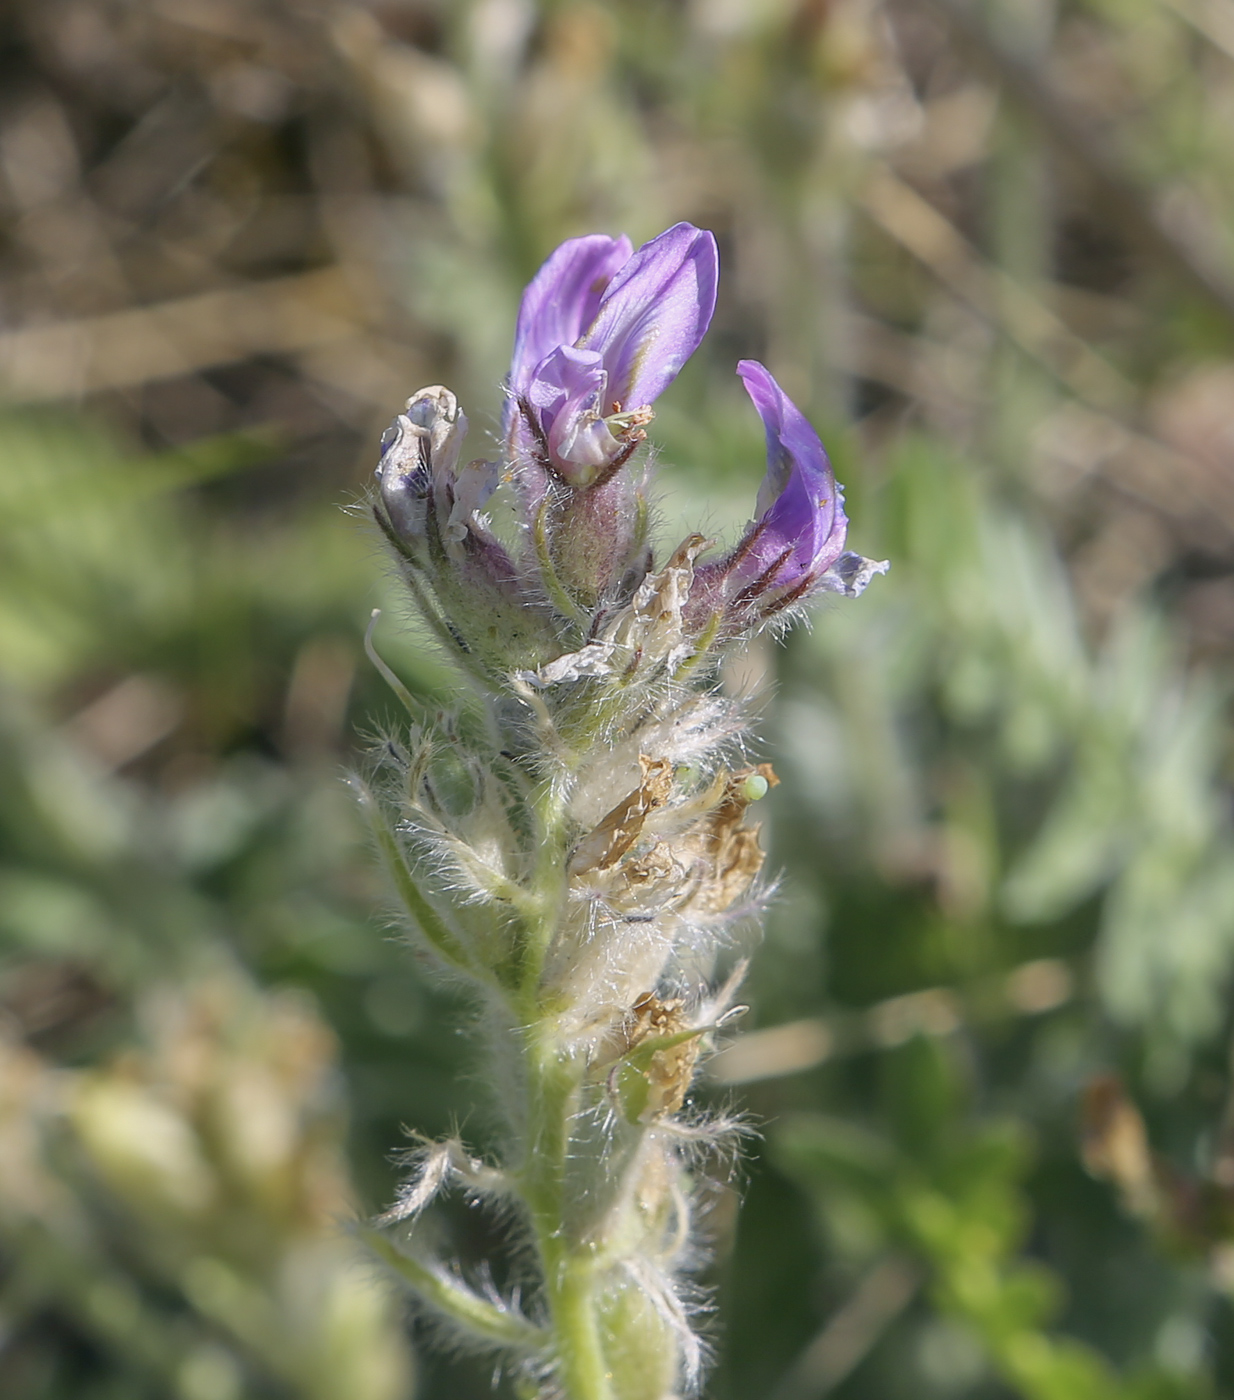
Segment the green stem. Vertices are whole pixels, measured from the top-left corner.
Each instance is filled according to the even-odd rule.
[[[569,1237],[567,1164],[569,1159],[570,1125],[576,1106],[583,1071],[557,1044],[550,1022],[545,1018],[529,1030],[527,1061],[529,1100],[529,1142],[522,1186],[539,1245],[558,1367],[558,1381],[568,1400],[612,1400],[613,1394],[596,1308],[594,1256],[586,1245]]]
[[[561,1045],[553,1008],[545,1004],[540,987],[546,953],[560,924],[567,894],[566,857],[569,836],[565,800],[560,788],[548,781],[534,799],[539,850],[532,880],[540,914],[524,952],[517,1016],[523,1026],[527,1093],[527,1150],[520,1183],[534,1229],[541,1261],[558,1371],[557,1380],[567,1400],[614,1400],[595,1299],[596,1261],[587,1243],[571,1238],[568,1169],[572,1124],[577,1108],[585,1066]]]

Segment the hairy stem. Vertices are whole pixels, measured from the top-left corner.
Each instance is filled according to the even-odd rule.
[[[558,1045],[549,1020],[529,1030],[527,1058],[529,1113],[528,1151],[523,1184],[539,1248],[559,1370],[558,1379],[569,1400],[613,1400],[596,1310],[594,1258],[588,1244],[571,1238],[567,1219],[570,1128],[580,1090],[581,1068]]]
[[[545,954],[560,923],[564,907],[568,829],[562,793],[548,782],[541,790],[536,803],[539,849],[533,878],[541,919],[525,952],[522,989],[528,1134],[521,1190],[528,1207],[541,1259],[560,1385],[569,1400],[612,1400],[613,1393],[607,1369],[595,1301],[595,1262],[588,1244],[570,1237],[568,1172],[572,1122],[577,1112],[585,1065],[562,1045],[554,1009],[544,1003],[539,990]]]

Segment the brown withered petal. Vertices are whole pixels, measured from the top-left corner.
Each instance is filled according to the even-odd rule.
[[[710,542],[702,534],[692,534],[679,545],[661,570],[644,578],[631,600],[629,608],[602,636],[633,656],[664,661],[673,664],[686,658],[691,652],[693,642],[683,621],[683,612],[693,582],[695,559]]]
[[[651,909],[666,910],[675,907],[681,888],[690,878],[675,858],[670,843],[658,841],[646,851],[636,856],[629,856],[610,871],[603,899],[609,909],[620,915],[631,915]]]
[[[696,872],[701,868],[698,886],[685,908],[703,915],[722,914],[746,891],[761,869],[765,856],[759,844],[759,826],[745,827],[741,825],[752,799],[748,794],[749,779],[756,776],[764,778],[769,788],[779,782],[769,763],[728,773],[723,793],[718,803],[677,848],[678,858],[688,865],[683,845],[692,856]]]
[[[1090,1081],[1085,1090],[1082,1113],[1083,1119],[1082,1157],[1086,1168],[1095,1177],[1111,1181],[1118,1189],[1128,1210],[1135,1214],[1152,1214],[1158,1203],[1158,1182],[1144,1122],[1138,1109],[1127,1095],[1120,1080],[1114,1075],[1101,1075]]]
[[[652,759],[640,754],[642,780],[638,788],[621,801],[579,843],[572,857],[569,868],[570,874],[577,875],[593,870],[607,869],[616,863],[638,840],[649,813],[666,802],[672,788],[673,776],[672,764],[663,759]]]
[[[700,1035],[654,1052],[642,1073],[648,1085],[647,1102],[640,1117],[645,1121],[661,1118],[679,1111],[692,1081],[702,1039]],[[626,1043],[624,1053],[628,1053],[648,1039],[673,1036],[690,1029],[684,1001],[680,999],[661,999],[647,992],[633,1005],[623,1027]]]
[[[759,844],[759,827],[733,829],[725,833],[712,857],[712,875],[702,881],[688,907],[700,913],[721,914],[730,908],[749,887],[761,869],[766,857]]]
[[[642,1115],[643,1120],[657,1119],[674,1114],[681,1108],[693,1078],[695,1066],[699,1055],[700,1037],[693,1037],[674,1046],[655,1052],[645,1074],[649,1087],[648,1103]]]

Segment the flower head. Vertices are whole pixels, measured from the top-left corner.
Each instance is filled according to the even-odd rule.
[[[705,333],[715,306],[718,258],[713,235],[681,222],[631,253],[628,239],[595,235],[565,242],[547,260],[528,287],[521,304],[509,382],[508,434],[514,442],[526,430],[548,469],[571,487],[588,488],[623,464],[643,436],[642,427],[652,417],[651,404],[678,373]]]

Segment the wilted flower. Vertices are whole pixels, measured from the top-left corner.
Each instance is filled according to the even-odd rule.
[[[388,519],[406,543],[426,544],[431,527],[444,525],[451,536],[464,520],[455,504],[456,468],[468,422],[452,393],[442,386],[431,386],[416,393],[383,434],[381,460],[377,469],[382,504]],[[467,502],[471,510],[481,505],[496,483],[496,467],[491,468],[491,484]],[[429,501],[434,504],[433,521],[429,515]]]
[[[525,292],[520,309],[508,389],[511,399],[506,426],[518,436],[525,431],[540,462],[570,487],[590,487],[621,466],[644,436],[642,428],[653,416],[650,407],[697,347],[709,324],[715,305],[718,257],[713,235],[681,222],[631,253],[628,239],[591,236],[565,242],[549,257]]]

